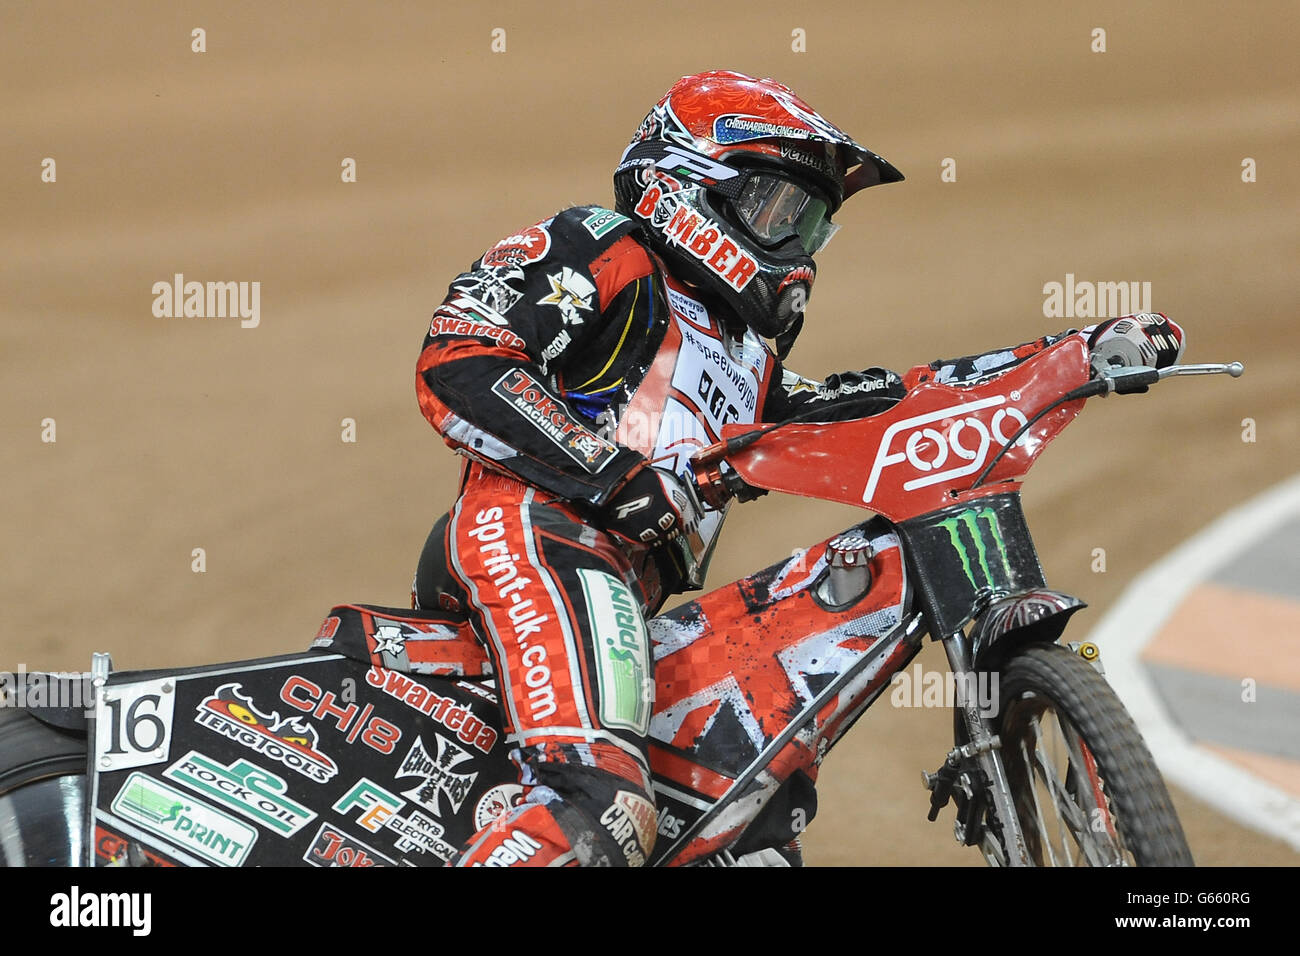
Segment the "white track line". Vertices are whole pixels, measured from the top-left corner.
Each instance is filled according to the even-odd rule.
[[[1282,840],[1300,851],[1300,800],[1195,743],[1167,714],[1138,660],[1144,648],[1183,600],[1209,573],[1255,543],[1287,518],[1300,514],[1300,474],[1226,514],[1136,578],[1088,638],[1100,646],[1108,679],[1131,713],[1165,776],[1236,820]],[[1225,640],[1249,639],[1249,635],[1234,634],[1225,621]]]

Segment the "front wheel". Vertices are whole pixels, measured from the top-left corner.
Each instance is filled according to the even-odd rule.
[[[1093,667],[1071,651],[1057,644],[1030,644],[1005,662],[1000,674],[996,723],[1007,780],[1031,857],[1038,866],[1192,866],[1194,862],[1165,784],[1136,726],[1109,684]],[[993,863],[1005,856],[997,841],[986,839],[985,854]]]

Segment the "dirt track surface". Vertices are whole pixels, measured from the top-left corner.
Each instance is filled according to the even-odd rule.
[[[1295,4],[1093,4],[1086,14],[1051,4],[821,4],[797,13],[787,4],[635,5],[636,17],[612,17],[608,5],[337,5],[328,13],[271,4],[7,5],[0,14],[0,209],[0,446],[3,450],[0,669],[86,669],[92,650],[111,650],[118,668],[195,664],[304,649],[330,604],[356,600],[402,605],[427,526],[452,500],[457,463],[418,413],[412,368],[429,314],[450,279],[496,239],[573,202],[610,202],[611,167],[644,112],[680,74],[719,67],[778,77],[909,176],[905,183],[868,191],[842,211],[843,231],[823,256],[808,328],[790,363],[810,376],[874,364],[897,368],[1017,342],[1076,323],[1043,317],[1043,283],[1076,279],[1151,282],[1154,306],[1186,324],[1190,361],[1243,360],[1247,376],[1171,383],[1152,395],[1094,403],[1037,467],[1024,496],[1050,583],[1093,604],[1073,625],[1080,635],[1134,574],[1222,511],[1297,470],[1300,424],[1297,378],[1300,123],[1293,62],[1300,38]],[[919,771],[936,768],[951,740],[949,711],[891,709],[886,701],[868,714],[822,767],[820,812],[805,841],[812,864],[977,864],[952,842],[949,821],[927,825]],[[773,496],[734,512],[711,582],[719,585],[857,520],[844,508]],[[189,279],[261,282],[261,326],[246,330],[233,319],[155,319],[151,286],[178,273]],[[1300,856],[1177,793],[1192,849],[1201,864],[1297,864]],[[191,53],[192,28],[207,29],[207,53]],[[357,160],[357,183],[339,182],[344,157]],[[1106,29],[1107,53],[1090,52],[1092,28]],[[939,181],[944,157],[957,160],[957,182]],[[42,158],[56,160],[57,182],[40,182]],[[1242,183],[1243,158],[1257,161],[1258,182]],[[192,549],[206,549],[206,573],[191,572]],[[357,442],[341,442],[342,419],[355,419]],[[506,52],[490,52],[494,27],[505,28]],[[40,441],[44,418],[56,420],[57,442]],[[1106,573],[1091,571],[1095,547],[1107,550]],[[942,649],[928,646],[921,661],[942,668]],[[805,30],[807,53],[791,52],[794,29]],[[1258,441],[1242,442],[1244,418],[1254,419]],[[1251,640],[1225,620],[1225,640]]]

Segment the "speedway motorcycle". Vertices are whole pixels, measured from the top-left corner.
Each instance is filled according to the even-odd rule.
[[[955,837],[994,865],[1189,865],[1193,862],[1167,790],[1138,731],[1099,670],[1095,646],[1057,643],[1081,601],[1047,587],[1019,499],[1022,480],[1038,457],[1092,397],[1144,391],[1170,376],[1242,372],[1239,363],[1091,371],[1086,345],[1071,337],[1004,372],[968,385],[922,383],[886,413],[835,423],[798,422],[725,428],[722,440],[693,457],[700,501],[712,509],[771,490],[843,503],[874,514],[838,535],[649,621],[645,636],[655,663],[650,752],[659,818],[650,865],[783,864],[816,809],[815,779],[825,754],[888,688],[929,636],[945,646],[955,691],[954,746],[924,778],[931,821],[951,803]],[[462,615],[355,604],[333,607],[306,652],[243,662],[147,671],[114,671],[106,653],[93,657],[89,708],[66,706],[69,678],[30,674],[0,709],[0,861],[8,865],[355,866],[442,865],[466,839],[521,798],[487,657]],[[491,861],[502,866],[526,862],[540,846],[517,830]],[[635,680],[611,655],[601,679]],[[977,690],[998,687],[992,707]]]

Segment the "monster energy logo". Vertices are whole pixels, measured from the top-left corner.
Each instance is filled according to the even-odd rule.
[[[971,561],[971,551],[961,538],[960,529],[964,527],[975,544],[975,555],[987,585],[992,586],[996,583],[990,563],[989,549],[981,521],[985,523],[995,553],[994,558],[1000,563],[1003,580],[1009,580],[1012,574],[1005,552],[1005,545],[995,512],[989,506],[978,510],[968,509],[956,515],[947,518],[936,524],[948,532],[949,540],[961,559],[964,571],[973,586],[979,587]]]

